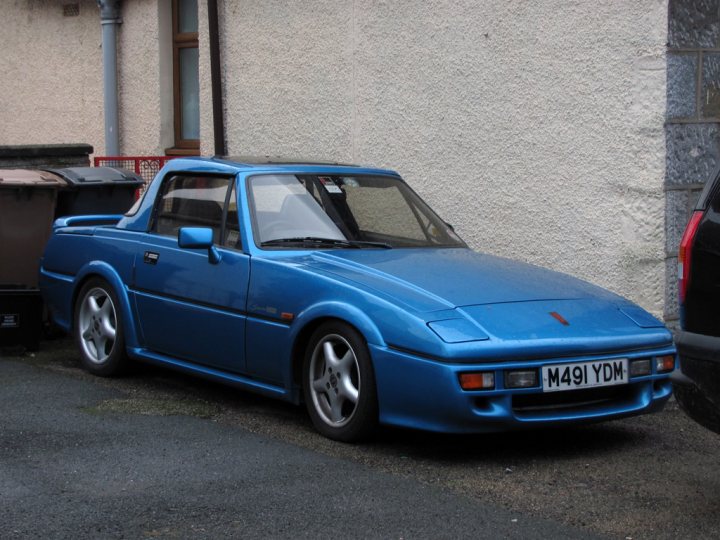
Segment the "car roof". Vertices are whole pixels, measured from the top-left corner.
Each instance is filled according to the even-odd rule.
[[[280,173],[319,174],[380,174],[398,176],[396,171],[385,169],[364,167],[359,165],[328,161],[296,159],[267,156],[238,156],[217,156],[213,157],[199,157],[177,158],[168,161],[164,168],[166,172],[182,171],[215,173],[222,174],[235,174],[241,172],[260,171],[269,173],[276,172]]]
[[[308,159],[301,159],[289,157],[277,156],[217,156],[213,159],[250,165],[266,165],[270,164],[283,165],[326,165],[337,166],[360,167],[356,164],[331,161]]]

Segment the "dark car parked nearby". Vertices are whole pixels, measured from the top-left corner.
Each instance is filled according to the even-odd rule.
[[[680,357],[681,370],[673,376],[675,395],[680,405],[687,414],[704,426],[720,434],[720,172],[707,184],[689,221],[683,236],[679,251],[679,298],[681,306],[681,330],[677,336],[676,341]]]

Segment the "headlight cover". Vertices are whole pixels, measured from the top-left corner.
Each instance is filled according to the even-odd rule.
[[[443,341],[447,343],[458,343],[489,340],[489,336],[476,325],[465,319],[457,318],[428,322],[428,327]]]
[[[643,309],[639,307],[631,306],[620,307],[621,312],[641,328],[653,328],[664,327],[663,323]]]

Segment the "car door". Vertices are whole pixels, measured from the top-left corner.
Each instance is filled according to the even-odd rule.
[[[246,305],[249,276],[249,256],[243,252],[240,239],[235,177],[200,175],[175,175],[164,179],[156,203],[148,232],[144,234],[135,258],[134,284],[136,305],[143,343],[147,349],[174,358],[228,371],[242,373],[245,369],[245,341]],[[215,247],[221,255],[218,263],[211,262],[207,249],[183,249],[178,246],[178,232],[181,227],[212,227]]]

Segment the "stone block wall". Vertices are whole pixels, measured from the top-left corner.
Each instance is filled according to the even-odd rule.
[[[704,185],[715,172],[720,162],[720,0],[670,0],[668,22],[667,83],[666,138],[666,285],[665,320],[671,324],[679,318],[677,291],[677,250],[686,224]]]

